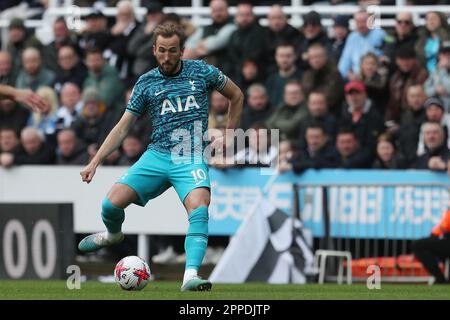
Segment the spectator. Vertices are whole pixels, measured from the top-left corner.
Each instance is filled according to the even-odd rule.
[[[4,51],[0,51],[0,84],[3,85],[15,86],[17,76],[17,72],[18,71],[13,68],[13,62],[11,56],[8,52]]]
[[[55,163],[55,152],[45,141],[43,134],[38,129],[30,127],[27,127],[22,130],[20,138],[22,147],[18,152],[9,155],[6,159],[2,157],[2,161],[1,165],[5,167],[9,167],[13,165],[47,165]]]
[[[329,59],[325,48],[320,44],[315,44],[310,46],[307,52],[309,68],[309,70],[304,73],[302,79],[302,86],[307,97],[312,91],[320,91],[324,93],[326,97],[329,110],[335,114],[339,114],[341,110],[340,109],[344,98],[344,94],[343,90],[344,84],[343,80],[333,61]]]
[[[78,42],[78,46],[85,51],[94,48],[98,48],[102,52],[107,49],[111,41],[112,37],[107,27],[108,27],[107,17],[98,8],[94,8],[89,14],[85,16],[85,21],[86,23],[85,28],[82,32]]]
[[[296,80],[291,80],[286,83],[284,90],[284,101],[278,108],[277,107],[266,122],[267,127],[271,129],[280,129],[280,139],[293,139],[297,138],[298,128],[300,124],[307,115],[307,109],[304,96],[300,82]]]
[[[24,50],[29,47],[35,47],[40,49],[42,45],[41,44],[34,35],[28,34],[23,19],[15,18],[10,21],[9,27],[9,34],[7,46],[7,51],[12,58],[13,62],[13,69],[18,70],[22,67],[22,63],[21,57]]]
[[[77,51],[74,46],[70,45],[64,45],[60,47],[57,53],[58,58],[58,67],[59,69],[53,82],[53,87],[59,95],[64,84],[68,82],[75,83],[78,87],[82,87],[84,82],[88,75],[86,66],[81,62]]]
[[[301,30],[301,35],[299,40],[297,44],[297,48],[296,53],[299,59],[298,59],[297,63],[302,72],[308,68],[307,58],[308,48],[314,44],[320,44],[325,47],[327,51],[330,51],[330,47],[331,43],[321,22],[321,18],[320,14],[315,11],[311,11],[303,16],[303,24]]]
[[[367,90],[367,94],[369,99],[373,101],[376,106],[380,108],[378,111],[382,114],[385,114],[385,109],[389,94],[388,93],[387,83],[388,81],[388,72],[387,68],[383,67],[378,57],[373,52],[367,52],[361,59],[361,65],[360,69],[361,71],[360,78],[364,83]]]
[[[269,73],[275,71],[277,66],[275,58],[275,54],[277,46],[284,43],[295,45],[300,35],[299,31],[288,23],[288,19],[281,6],[277,4],[271,6],[270,10],[267,16],[268,26],[265,30],[265,66]]]
[[[309,95],[307,105],[308,113],[304,119],[299,127],[299,133],[297,138],[299,143],[300,148],[306,148],[306,128],[313,124],[318,124],[322,126],[331,144],[334,144],[337,131],[337,120],[335,116],[329,112],[326,100],[325,95],[319,91],[312,91]]]
[[[428,96],[438,96],[443,102],[446,113],[450,111],[450,41],[444,41],[441,46],[439,52],[439,59],[437,68],[433,72],[428,78],[425,83],[425,91]]]
[[[421,127],[426,120],[426,114],[424,106],[426,96],[422,85],[418,84],[414,84],[407,88],[407,97],[408,109],[402,114],[399,128],[394,132],[397,138],[398,150],[404,157],[407,163],[411,164],[415,161],[417,154],[417,149]]]
[[[293,45],[285,43],[278,45],[276,49],[275,58],[277,65],[277,70],[268,76],[266,82],[266,86],[269,96],[271,105],[276,107],[283,102],[283,98],[284,88],[287,81],[292,79],[297,80],[301,80],[301,73],[295,63],[296,59],[295,49]]]
[[[305,139],[306,143],[305,148],[302,148],[292,160],[293,171],[298,174],[308,169],[314,169],[333,168],[335,159],[334,149],[330,143],[329,137],[323,125],[319,123],[311,122],[305,130]]]
[[[442,100],[437,97],[431,97],[426,100],[424,106],[425,110],[426,118],[425,122],[435,122],[440,124],[444,130],[444,141],[447,141],[447,146],[450,146],[449,132],[450,120],[450,114],[445,113],[444,106]],[[419,156],[425,153],[424,142],[423,124],[419,135],[419,139],[417,147],[417,155]]]
[[[0,127],[8,126],[14,128],[18,134],[27,124],[28,120],[30,116],[30,111],[24,107],[18,104],[14,101],[10,99],[0,99]]]
[[[115,112],[119,112],[123,107],[125,91],[125,87],[120,79],[116,69],[112,66],[108,65],[102,55],[102,51],[96,48],[87,50],[86,55],[86,62],[89,72],[88,76],[84,82],[83,89],[90,87],[95,87],[97,89],[102,101],[104,101],[108,110]]]
[[[61,102],[61,107],[57,110],[56,115],[57,120],[56,121],[58,128],[70,128],[73,123],[80,114],[82,110],[83,106],[80,89],[77,85],[73,83],[67,82],[62,86],[60,98]]]
[[[378,138],[376,150],[376,158],[373,163],[372,168],[377,169],[403,169],[407,168],[405,160],[401,154],[397,153],[393,139],[389,134],[381,134]]]
[[[417,52],[421,65],[426,68],[427,71],[431,73],[435,70],[438,61],[438,53],[440,44],[444,41],[450,40],[450,31],[445,14],[435,11],[431,11],[426,14],[426,22],[425,26],[419,30],[419,37],[416,43],[415,50]]]
[[[229,100],[225,97],[218,91],[214,91],[211,93],[210,104],[210,109],[208,122],[209,124],[209,128],[215,128],[226,127],[228,119],[228,114]]]
[[[20,147],[20,141],[17,132],[13,127],[9,127],[5,126],[6,127],[0,127],[0,155],[3,153],[10,153],[12,154],[18,151]]]
[[[144,146],[138,135],[130,134],[123,140],[122,147],[123,153],[121,157],[118,162],[118,165],[126,166],[130,166],[134,164],[140,157],[144,151]]]
[[[357,136],[353,130],[348,128],[341,128],[338,132],[336,139],[336,150],[334,154],[333,161],[333,167],[337,168],[350,169],[355,169],[370,168],[373,160],[372,156],[365,150],[361,149]]]
[[[415,162],[413,163],[412,168],[417,169],[425,169],[437,171],[443,171],[447,169],[447,162],[450,158],[450,151],[447,146],[445,140],[445,136],[443,127],[439,123],[435,122],[426,122],[423,126],[425,153],[417,158]]]
[[[41,86],[51,86],[55,78],[55,74],[51,71],[45,68],[42,64],[41,54],[38,49],[30,47],[24,50],[22,56],[23,69],[19,73],[16,82],[16,87],[22,89],[27,88],[35,91]]]
[[[237,30],[237,26],[233,23],[233,19],[229,14],[227,1],[223,0],[212,0],[209,5],[211,12],[212,24],[197,29],[186,41],[186,46],[183,57],[187,59],[204,59],[209,63],[218,67],[226,74],[233,75],[233,65],[227,62],[227,46],[229,45],[232,34]]]
[[[128,55],[127,48],[129,41],[137,30],[139,24],[135,17],[133,5],[129,0],[122,0],[117,3],[117,11],[115,19],[116,20],[110,31],[111,35],[111,41],[109,44],[108,48],[104,53],[106,58],[109,62],[109,64],[115,67],[119,74],[119,77],[123,80],[127,80],[131,78],[131,73],[130,66],[132,63],[132,56]]]
[[[354,132],[360,145],[361,151],[364,151],[371,155],[375,152],[375,147],[378,135],[384,131],[384,127],[383,120],[376,107],[371,100],[367,98],[367,92],[364,83],[361,81],[350,81],[345,87],[347,105],[343,110],[340,121],[342,126],[351,128]]]
[[[87,165],[89,158],[86,148],[86,146],[79,141],[74,130],[67,128],[58,132],[57,137],[57,146],[58,144],[56,164],[61,165]]]
[[[243,93],[244,91],[244,100],[246,101],[247,98],[246,93],[248,89],[252,84],[261,83],[264,81],[263,76],[262,78],[258,65],[253,61],[251,60],[247,60],[242,63],[241,73],[237,82],[237,84],[240,88]]]
[[[127,52],[129,56],[133,58],[132,61],[131,74],[136,79],[144,73],[157,66],[156,60],[153,54],[153,33],[156,26],[162,22],[164,18],[163,7],[157,2],[151,2],[147,7],[147,12],[144,23],[141,24],[131,37],[127,45]]]
[[[243,130],[247,130],[256,123],[266,121],[269,117],[273,111],[272,107],[270,104],[268,95],[266,90],[264,86],[260,84],[255,84],[250,86],[247,93],[248,98],[247,101],[247,105],[244,109],[241,119],[240,126]]]
[[[395,27],[394,31],[392,35],[387,35],[384,40],[383,52],[384,54],[383,56],[387,58],[387,62],[393,66],[391,67],[395,67],[395,52],[396,48],[401,47],[406,47],[410,50],[415,50],[415,44],[418,38],[417,32],[417,28],[415,27],[412,14],[408,12],[401,12],[396,15],[396,20]]]
[[[279,145],[279,155],[278,172],[283,172],[292,170],[292,160],[297,152],[297,151],[294,144],[291,140],[282,140]]]
[[[406,47],[397,48],[396,59],[396,63],[398,70],[390,77],[389,86],[389,91],[390,93],[386,111],[385,120],[390,121],[398,122],[402,114],[407,108],[406,93],[409,86],[414,83],[418,83],[423,84],[426,80],[428,76],[426,69],[422,68],[417,60],[416,53]]]
[[[94,88],[86,88],[83,92],[83,103],[84,103],[82,112],[79,118],[75,120],[72,126],[80,140],[88,146],[88,151],[90,158],[97,152],[98,148],[104,140],[114,125],[116,121],[115,115],[111,112],[105,111],[105,107],[99,92]]]
[[[230,69],[227,73],[227,69],[224,70],[232,80],[237,80],[243,63],[246,60],[253,60],[257,65],[262,66],[264,58],[264,29],[259,23],[253,12],[253,6],[247,2],[242,2],[237,5],[237,10],[235,19],[238,29],[233,32],[230,39],[227,50],[227,55]],[[258,70],[264,75],[266,70]]]
[[[56,94],[52,88],[44,86],[45,87],[40,87],[36,93],[43,98],[44,98],[47,103],[46,109],[38,113],[33,113],[30,118],[27,125],[38,129],[44,136],[46,142],[51,144],[52,146],[56,146],[56,121],[57,123],[56,113],[58,106],[58,102]]]
[[[62,46],[72,46],[76,52],[79,49],[76,48],[77,42],[77,38],[75,34],[71,33],[67,26],[65,18],[59,16],[53,23],[53,36],[54,40],[50,43],[44,46],[42,53],[43,61],[43,65],[48,69],[56,73],[60,71],[58,63],[61,62],[58,53]]]
[[[337,64],[341,56],[346,43],[346,41],[350,32],[349,27],[349,18],[343,15],[339,15],[334,18],[333,33],[334,37],[330,41],[330,57],[333,59],[335,64]]]
[[[356,30],[351,32],[346,42],[345,46],[338,64],[338,68],[341,74],[344,79],[354,80],[356,75],[360,73],[359,69],[361,58],[366,52],[373,52],[379,56],[382,55],[381,47],[386,34],[384,30],[376,28],[372,29],[369,29],[369,16],[368,12],[361,10],[354,14],[354,18],[356,26]]]

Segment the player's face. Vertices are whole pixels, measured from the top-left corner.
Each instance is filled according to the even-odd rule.
[[[154,47],[154,54],[157,60],[158,65],[162,71],[166,74],[172,74],[177,72],[179,68],[179,64],[184,51],[180,47],[180,41],[177,35],[170,36],[172,37],[166,38],[160,36],[156,39],[156,43]]]

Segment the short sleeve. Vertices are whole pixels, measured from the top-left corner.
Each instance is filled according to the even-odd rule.
[[[216,67],[205,63],[206,82],[208,90],[216,90],[220,91],[224,88],[227,81],[227,77]]]
[[[146,100],[145,93],[145,87],[143,83],[145,82],[140,79],[138,81],[133,88],[130,100],[127,105],[126,110],[127,111],[137,116],[139,116],[143,114],[147,111],[148,107],[147,98]]]

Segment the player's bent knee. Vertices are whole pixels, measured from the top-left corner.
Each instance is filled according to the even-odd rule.
[[[131,188],[128,186],[124,184],[116,183],[111,189],[107,196],[107,197],[113,206],[120,208],[125,208],[130,204],[136,201],[137,199],[137,195],[135,191]]]

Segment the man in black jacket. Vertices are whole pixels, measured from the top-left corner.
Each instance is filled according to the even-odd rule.
[[[356,133],[352,129],[348,128],[341,128],[338,132],[336,139],[336,151],[334,155],[334,168],[355,169],[370,168],[373,161],[373,157],[369,151],[365,148],[361,148]]]

